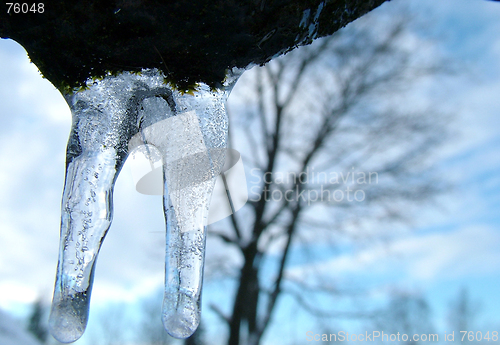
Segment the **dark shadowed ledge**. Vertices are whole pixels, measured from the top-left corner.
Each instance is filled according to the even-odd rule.
[[[201,81],[215,88],[224,80],[227,70],[236,67],[242,68],[252,64],[263,64],[275,56],[285,53],[298,45],[309,44],[315,38],[329,35],[381,4],[386,0],[233,0],[186,0],[170,1],[148,0],[98,0],[56,1],[44,1],[43,13],[7,13],[7,5],[3,2],[0,14],[0,37],[13,39],[22,45],[44,76],[62,91],[85,85],[86,80],[93,77],[102,77],[108,73],[118,73],[122,71],[139,71],[143,68],[157,68],[163,71],[173,86],[185,90]]]

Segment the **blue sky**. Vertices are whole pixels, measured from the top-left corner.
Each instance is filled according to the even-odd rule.
[[[435,80],[421,93],[433,93],[439,97],[440,106],[455,112],[457,137],[440,150],[437,164],[442,175],[456,184],[456,190],[440,199],[439,203],[420,208],[415,231],[395,239],[386,246],[372,246],[327,259],[319,267],[341,277],[346,277],[367,282],[374,290],[398,286],[421,292],[432,302],[437,316],[442,316],[450,301],[462,287],[467,287],[473,299],[482,301],[482,318],[500,325],[497,311],[500,305],[500,112],[500,3],[476,0],[393,1],[384,5],[388,9],[396,3],[407,2],[416,13],[427,17],[435,27],[431,33],[424,31],[419,34],[432,36],[439,40],[438,48],[453,57],[463,73],[451,80]],[[59,238],[60,199],[64,180],[64,154],[70,126],[70,113],[62,97],[47,80],[42,79],[34,65],[30,64],[22,47],[11,41],[0,40],[0,307],[18,315],[25,313],[25,305],[41,295],[50,300],[54,282]],[[102,249],[97,266],[91,310],[111,301],[133,301],[154,291],[163,283],[163,221],[161,197],[141,195],[135,191],[130,170],[125,166],[116,185],[114,221]],[[292,267],[290,273],[309,268],[298,264]],[[232,98],[232,107],[238,109],[237,98]],[[304,330],[298,326],[292,331],[298,333]]]

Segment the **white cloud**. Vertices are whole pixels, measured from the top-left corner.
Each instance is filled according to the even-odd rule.
[[[399,252],[407,262],[408,274],[416,279],[425,280],[446,279],[467,276],[472,277],[497,272],[500,268],[500,253],[498,249],[500,245],[500,231],[488,226],[471,226],[447,233],[439,233],[396,242],[392,247],[395,252]]]
[[[500,270],[500,230],[487,226],[469,226],[453,231],[437,233],[417,234],[413,236],[397,239],[385,245],[379,245],[355,252],[345,254],[314,266],[314,271],[323,274],[335,277],[348,276],[373,278],[375,274],[397,282],[433,283],[458,278],[494,274]],[[288,271],[289,276],[297,278],[303,277],[306,273],[312,269],[310,265],[296,267]]]

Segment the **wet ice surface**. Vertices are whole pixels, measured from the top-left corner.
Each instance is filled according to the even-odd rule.
[[[73,342],[83,335],[87,323],[94,268],[101,245],[112,221],[112,198],[114,184],[131,148],[139,148],[148,154],[152,162],[162,156],[164,187],[164,207],[167,232],[166,236],[165,289],[162,317],[166,329],[173,337],[186,338],[196,330],[200,320],[200,304],[205,248],[205,231],[211,194],[215,181],[224,163],[224,149],[227,144],[228,126],[225,103],[230,88],[215,91],[202,84],[193,96],[173,91],[164,84],[162,76],[155,70],[147,70],[140,74],[124,73],[118,76],[110,76],[94,83],[87,89],[65,97],[72,111],[73,123],[67,150],[66,178],[62,201],[59,259],[49,325],[52,335],[61,342]]]

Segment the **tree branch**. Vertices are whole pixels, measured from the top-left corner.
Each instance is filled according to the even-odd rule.
[[[296,221],[301,211],[301,207],[298,203],[293,211],[292,217],[288,225],[287,233],[288,233],[287,243],[286,244],[281,257],[280,264],[278,271],[277,277],[274,284],[274,288],[269,296],[269,300],[266,311],[259,325],[257,330],[259,338],[264,332],[268,325],[278,297],[281,291],[281,286],[283,279],[284,274],[284,270],[293,238],[293,235],[296,228],[297,223]]]
[[[210,309],[215,312],[216,315],[220,317],[222,321],[223,321],[227,324],[230,325],[231,320],[230,319],[230,318],[221,311],[218,306],[212,303],[209,306]]]
[[[297,303],[308,312],[318,317],[329,318],[357,319],[371,319],[378,315],[379,311],[365,312],[339,311],[328,311],[318,308],[314,307],[307,303],[303,295],[303,294],[296,292],[288,290],[284,290],[283,292],[293,296]]]

